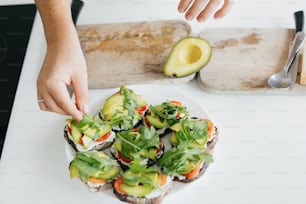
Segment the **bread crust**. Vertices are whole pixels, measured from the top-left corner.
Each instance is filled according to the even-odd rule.
[[[161,202],[166,195],[171,191],[172,187],[172,182],[170,182],[170,183],[162,188],[162,190],[160,194],[151,198],[143,197],[138,197],[125,194],[123,194],[119,192],[114,188],[113,187],[113,191],[115,195],[119,200],[130,203],[135,204],[157,204],[161,203]]]

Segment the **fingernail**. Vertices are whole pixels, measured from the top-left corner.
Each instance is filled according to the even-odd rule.
[[[187,15],[186,18],[186,20],[192,20],[194,18],[190,15]]]
[[[88,113],[89,112],[89,108],[88,104],[84,104],[82,108],[82,110],[84,113]]]
[[[184,8],[183,7],[179,7],[178,10],[181,14],[182,13],[184,12]]]
[[[206,20],[203,18],[198,18],[197,21],[200,22],[204,22]]]

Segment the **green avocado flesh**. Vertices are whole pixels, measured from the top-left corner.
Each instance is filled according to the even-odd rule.
[[[146,118],[149,122],[150,124],[157,128],[162,128],[167,127],[168,123],[167,120],[165,120],[161,121],[158,117],[155,117],[151,115],[147,115],[149,116],[146,116]]]
[[[204,67],[209,61],[211,56],[212,50],[211,46],[210,46],[209,42],[204,39],[196,37],[185,37],[176,43],[172,49],[168,57],[164,67],[164,75],[172,77],[182,77],[190,75],[198,71]]]
[[[79,178],[79,177],[85,182],[87,182],[88,178],[91,177],[101,179],[112,179],[116,177],[120,172],[120,168],[116,165],[116,161],[109,158],[105,153],[101,152],[78,152],[76,156],[72,162],[71,162],[69,167],[70,175],[71,178]]]
[[[146,185],[131,186],[123,183],[121,186],[122,189],[130,195],[137,196],[144,196],[148,194],[155,189],[152,186]]]
[[[80,140],[81,138],[84,147],[86,148],[89,147],[90,144],[97,139],[102,136],[109,132],[111,129],[110,125],[106,123],[104,123],[104,125],[100,127],[95,127],[88,125],[91,123],[93,123],[93,118],[90,116],[88,116],[86,124],[80,127],[80,123],[82,123],[82,121],[79,123],[72,119],[67,119],[66,122],[67,126],[71,129],[71,136],[74,143],[78,143]],[[100,119],[97,120],[101,121]]]
[[[121,185],[120,187],[126,192],[130,195],[137,196],[143,196],[147,195],[152,192],[155,188],[151,185],[146,184],[138,182],[136,179],[124,179],[124,181]],[[145,177],[149,179],[158,186],[160,186],[159,185],[161,181],[159,176],[158,173],[144,173],[146,174],[132,172],[128,170],[124,173],[124,177],[128,178],[139,177]]]
[[[120,91],[120,92],[116,93],[111,96],[107,98],[101,110],[102,115],[105,120],[111,120],[114,115],[120,113],[120,115],[128,115],[128,111],[125,106],[125,95],[120,93],[122,92],[121,91],[126,89],[128,90],[125,86],[121,86]],[[138,95],[131,90],[131,97],[135,99],[137,107],[141,107],[147,104],[147,102]],[[136,111],[135,112],[135,116],[133,117],[140,117]]]
[[[118,111],[124,111],[124,106],[123,108],[124,100],[124,96],[119,94],[114,94],[116,95],[113,95],[106,100],[102,108],[102,113],[105,120],[111,120],[112,116]],[[126,113],[127,115],[127,110]]]

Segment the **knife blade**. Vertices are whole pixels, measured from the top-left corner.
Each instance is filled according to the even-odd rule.
[[[300,54],[298,54],[295,58],[292,64],[290,70],[289,68],[288,74],[290,77],[291,84],[290,86],[291,90],[294,86],[296,81],[298,69],[298,65]],[[299,32],[303,32],[304,28],[304,12],[301,10],[294,13],[295,25],[295,35]],[[290,44],[290,48],[289,53],[291,52],[292,48],[293,40]]]

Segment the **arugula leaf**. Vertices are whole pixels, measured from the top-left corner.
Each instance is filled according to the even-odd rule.
[[[80,177],[81,181],[87,182],[89,177],[95,175],[100,172],[106,172],[113,168],[113,167],[117,165],[116,161],[111,159],[107,156],[103,156],[103,154],[105,153],[92,151],[93,152],[78,152],[73,160],[71,161],[70,166],[75,165],[78,170]]]
[[[135,158],[141,156],[137,154],[140,150],[144,149],[148,149],[154,147],[154,148],[158,148],[160,144],[160,141],[157,133],[153,126],[149,128],[145,126],[142,126],[138,128],[138,133],[133,130],[124,131],[117,133],[117,137],[121,139],[122,143],[122,148],[121,152],[123,156],[129,158],[133,160]]]
[[[152,187],[155,189],[160,189],[160,188],[159,184],[154,182],[148,175],[152,173],[160,174],[160,171],[157,169],[152,167],[148,167],[145,165],[141,164],[141,160],[138,158],[134,160],[130,166],[129,170],[125,171],[123,175],[123,181],[126,183],[131,183],[136,184],[147,185]]]
[[[101,117],[97,116],[91,116],[87,114],[85,114],[80,122],[78,124],[74,119],[73,121],[76,126],[80,131],[82,134],[88,128],[94,129],[95,131],[94,139],[99,139],[97,138],[101,137],[101,132],[110,131],[111,129],[110,123],[99,118]],[[83,129],[85,126],[89,126],[87,128]]]
[[[166,119],[170,126],[177,122],[177,118],[176,117],[181,114],[185,116],[185,118],[188,114],[187,108],[184,106],[179,106],[172,103],[168,101],[164,102],[159,105],[153,106],[151,104],[150,109],[151,113],[154,113],[151,115],[157,115],[162,123]]]
[[[127,129],[132,129],[134,125],[133,123],[135,119],[135,118],[139,117],[140,119],[140,116],[136,110],[136,108],[140,107],[137,100],[137,96],[134,92],[134,91],[124,86],[121,86],[120,89],[119,94],[124,96],[123,104],[122,105],[124,110],[116,110],[116,112],[112,117],[110,122],[112,126],[117,125],[121,127],[123,127]]]
[[[176,135],[176,137],[179,143],[186,141],[192,141],[192,142],[198,139],[205,139],[206,142],[208,139],[208,122],[203,120],[191,120],[187,118],[185,118],[180,121],[180,126],[179,130],[175,133]]]
[[[130,170],[135,173],[155,173],[153,172],[159,173],[159,170],[155,168],[151,167],[147,167],[147,166],[141,163],[141,159],[140,158],[136,158],[131,164],[129,167]]]
[[[169,174],[175,174],[173,173],[179,174],[188,173],[184,171],[186,166],[189,161],[195,163],[199,161],[211,163],[213,160],[211,155],[205,152],[205,150],[191,146],[191,145],[190,141],[181,143],[175,148],[171,150],[166,151],[163,156],[158,162],[158,166],[162,167],[168,175]]]

